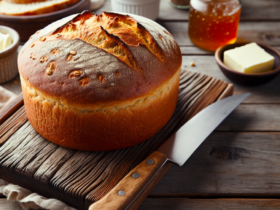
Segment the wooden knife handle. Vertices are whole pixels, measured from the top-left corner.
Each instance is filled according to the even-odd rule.
[[[100,200],[92,204],[89,208],[89,210],[123,210],[128,209],[133,202],[151,181],[155,177],[157,173],[166,162],[168,158],[163,154],[159,152],[155,151],[147,158],[136,167],[119,182],[107,195]]]

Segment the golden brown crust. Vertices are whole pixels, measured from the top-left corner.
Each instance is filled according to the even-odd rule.
[[[70,22],[64,26],[65,22],[61,23],[60,27],[58,22],[54,26],[41,31],[28,41],[19,54],[18,63],[19,69],[22,77],[31,82],[32,85],[39,90],[53,97],[61,98],[66,103],[85,106],[106,103],[117,103],[134,99],[146,93],[162,84],[173,76],[181,65],[182,59],[180,50],[174,39],[166,33],[164,29],[156,23],[150,20],[132,16],[135,19],[139,18],[138,22],[150,33],[153,38],[150,42],[158,46],[153,49],[160,48],[163,53],[163,60],[160,59],[140,41],[136,47],[136,43],[131,44],[125,39],[123,46],[131,55],[136,67],[135,69],[122,60],[119,55],[107,49],[103,49],[88,42],[85,38],[89,32],[85,30],[78,30],[77,34],[81,34],[79,38],[71,39],[56,32],[73,24],[70,19],[66,22]],[[69,76],[72,70],[80,70],[83,74],[73,79]],[[50,62],[54,62],[57,68],[49,75],[48,66]],[[76,19],[91,16],[91,13],[84,13],[75,18]],[[82,86],[79,80],[87,78],[88,82],[86,85]],[[54,54],[51,52],[56,49],[61,52]],[[40,61],[45,56],[48,60],[44,62]],[[72,55],[70,51],[75,51],[76,55]],[[111,32],[112,35],[117,36]],[[75,26],[72,30],[75,30]]]
[[[162,61],[164,60],[164,54],[158,44],[155,40],[146,29],[145,27],[131,17],[123,15],[105,12],[100,15],[94,15],[90,13],[85,13],[75,18],[68,24],[58,29],[53,35],[55,39],[58,33],[60,36],[60,38],[66,39],[70,39],[78,38],[83,40],[108,52],[116,56],[127,64],[134,69],[138,67],[135,66],[135,62],[126,45],[137,47],[141,44],[146,46],[156,57]]]
[[[22,49],[18,58],[18,64],[21,77],[25,105],[28,118],[33,127],[43,136],[49,140],[62,146],[74,149],[96,151],[114,150],[135,145],[145,141],[161,129],[171,117],[176,105],[179,86],[180,69],[182,61],[180,49],[174,39],[165,29],[149,19],[137,16],[130,16],[111,13],[95,16],[88,12],[77,14],[54,23],[32,36]]]
[[[133,146],[140,143],[149,138],[159,131],[167,122],[173,113],[176,105],[178,93],[178,86],[180,75],[180,69],[178,69],[176,74],[167,82],[163,85],[157,88],[153,94],[144,95],[142,98],[125,105],[104,108],[100,107],[94,110],[81,110],[72,108],[53,100],[49,100],[48,96],[44,95],[34,88],[26,80],[22,79],[22,84],[25,106],[28,118],[32,126],[45,138],[55,143],[68,148],[91,151],[105,151],[119,149]]]

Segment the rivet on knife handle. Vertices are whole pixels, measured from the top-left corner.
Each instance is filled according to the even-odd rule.
[[[159,152],[155,151],[148,158],[142,162],[136,167],[128,174],[104,197],[100,200],[94,203],[90,206],[89,210],[123,210],[128,208],[129,206],[145,187],[149,183],[166,161],[167,157],[163,154]]]

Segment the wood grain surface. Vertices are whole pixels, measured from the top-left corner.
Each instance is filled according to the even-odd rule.
[[[178,198],[147,198],[142,204],[138,210],[145,210],[149,209],[158,210],[183,209],[181,210],[204,209],[212,210],[223,209],[235,209],[258,210],[268,210],[266,209],[274,210],[278,210],[280,207],[280,201],[277,199],[200,199]],[[0,198],[0,202],[1,210],[22,210],[19,204],[15,202],[9,202],[4,199]]]
[[[181,123],[186,121],[202,109],[215,101],[228,86],[225,82],[200,74],[192,72],[183,71],[181,75],[177,107],[172,117],[165,127],[153,137],[145,142],[134,147],[110,152],[90,152],[76,151],[60,147],[46,140],[37,133],[26,119],[26,115],[24,115],[24,107],[20,108],[17,112],[2,124],[0,128],[5,134],[0,140],[4,143],[0,149],[0,178],[25,187],[46,197],[55,197],[76,208],[85,209],[92,203],[99,200],[103,197],[128,173],[146,157],[158,148],[159,145],[166,139],[177,129]],[[22,125],[13,135],[10,128],[16,124],[17,126]],[[18,116],[24,116],[19,121]]]
[[[248,197],[257,197],[261,198],[266,197],[280,197],[279,181],[280,167],[278,168],[280,156],[280,137],[279,132],[215,132],[209,136],[182,167],[172,165],[170,169],[151,193],[150,196],[159,196],[166,197],[170,196],[199,197],[233,197],[237,198]]]
[[[214,53],[203,50],[194,46],[180,46],[180,48],[182,55],[205,55],[214,56]],[[279,51],[280,51],[280,46],[272,46],[275,48]]]
[[[23,95],[22,93],[20,94],[13,100],[8,103],[5,104],[4,107],[1,108],[0,115],[0,124],[1,124],[15,112],[23,105]]]
[[[280,98],[280,75],[272,81],[264,85],[253,87],[240,86],[235,84],[234,94],[249,92],[253,94],[236,110],[237,116],[231,115],[205,142],[200,149],[196,151],[189,161],[182,167],[172,166],[147,199],[143,203],[139,210],[172,209],[180,210],[209,209],[279,209],[280,184],[278,165],[280,159],[279,148],[280,137],[279,126]],[[160,11],[158,22],[168,28],[179,44],[183,55],[183,69],[208,75],[225,81],[230,82],[221,72],[215,61],[213,54],[202,50],[193,45],[188,37],[188,11],[175,9],[169,6],[168,0],[161,0]],[[280,0],[242,0],[242,11],[238,39],[243,40],[262,42],[270,45],[280,50]],[[19,77],[15,80],[1,85],[17,94],[21,92]],[[15,209],[19,205],[12,203],[7,203],[4,199],[0,199],[0,209],[9,210]],[[99,10],[110,10],[110,1],[107,0],[106,5]],[[55,169],[51,169],[45,180],[49,180]],[[196,65],[194,68],[189,65],[194,61]]]
[[[146,210],[148,209],[161,210],[179,209],[186,210],[198,210],[202,209],[213,210],[232,209],[261,210],[280,210],[280,203],[279,199],[200,199],[178,198],[147,198],[138,210]]]
[[[6,142],[9,137],[23,125],[27,120],[27,118],[24,107],[23,106],[14,112],[10,118],[0,125],[0,146]],[[11,114],[11,110],[5,110],[5,109],[0,111],[5,117],[10,114]],[[18,104],[19,103],[16,103],[16,107]],[[22,102],[21,100],[21,104],[22,106]],[[18,99],[14,100],[17,101],[17,100]],[[5,113],[7,114],[4,114]]]

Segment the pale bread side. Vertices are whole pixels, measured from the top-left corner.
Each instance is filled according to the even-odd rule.
[[[49,13],[63,9],[71,6],[78,2],[80,0],[47,0],[49,1],[26,4],[16,4],[3,1],[0,2],[0,14],[10,15],[15,16],[36,15]]]

